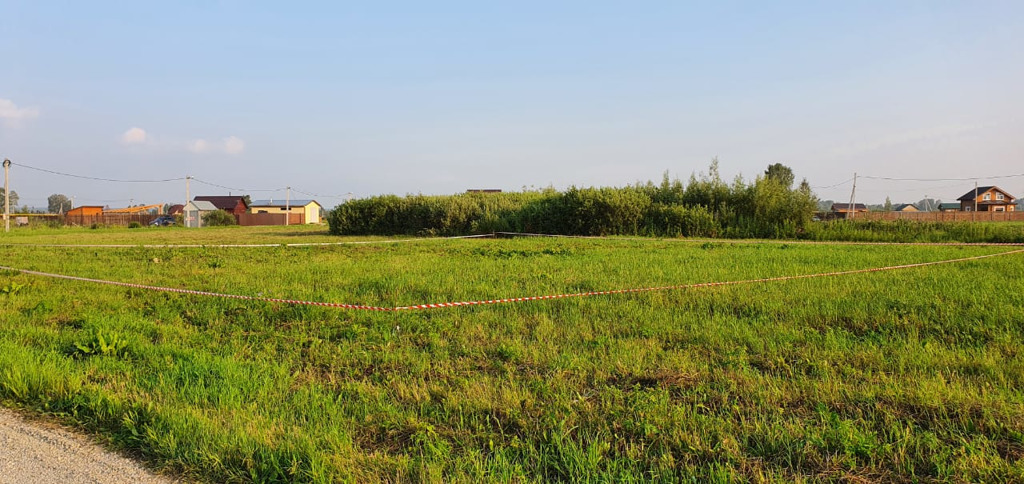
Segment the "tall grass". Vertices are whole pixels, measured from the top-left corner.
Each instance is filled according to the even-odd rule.
[[[926,222],[905,220],[883,221],[839,220],[810,224],[799,237],[803,239],[826,241],[902,242],[975,242],[998,243],[1024,243],[1024,224],[1009,222]]]
[[[1024,480],[1024,294],[1024,258],[1008,256],[944,266],[825,279],[398,314],[363,313],[145,292],[3,273],[0,286],[17,282],[22,288],[0,297],[0,400],[76,424],[168,471],[211,482],[334,481],[805,481],[868,480],[1007,482]],[[226,292],[385,305],[502,297],[796,274],[927,261],[998,252],[999,248],[685,244],[664,241],[512,239],[305,248],[215,249],[61,249],[6,247],[4,263],[31,269]],[[98,337],[125,342],[121,350],[99,351]],[[241,229],[209,229],[233,236]]]
[[[730,186],[721,181],[714,161],[708,173],[693,177],[685,186],[678,180],[670,181],[667,174],[660,185],[649,183],[617,188],[570,188],[562,193],[553,189],[506,193],[472,193],[444,196],[411,195],[403,197],[388,195],[355,200],[336,207],[327,218],[331,233],[337,235],[465,235],[501,231],[534,232],[568,235],[648,235],[667,236],[796,237],[811,220],[815,207],[815,200],[806,181],[795,190],[772,178],[759,177],[749,184],[739,178]]]

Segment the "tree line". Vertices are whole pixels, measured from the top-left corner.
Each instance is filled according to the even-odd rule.
[[[790,168],[778,163],[769,166],[765,173],[748,182],[739,176],[729,184],[720,178],[717,160],[713,160],[707,172],[692,175],[686,184],[665,174],[660,184],[650,182],[621,187],[579,188],[575,186],[563,191],[548,189],[498,193],[470,193],[438,196],[410,195],[404,196],[386,195],[354,200],[336,207],[328,216],[330,232],[336,235],[427,235],[450,236],[508,231],[569,235],[629,235],[781,238],[798,236],[813,217],[818,202],[806,180],[794,187],[795,176]]]

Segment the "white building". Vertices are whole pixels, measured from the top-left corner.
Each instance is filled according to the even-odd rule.
[[[197,228],[202,226],[202,218],[203,214],[219,210],[218,208],[208,201],[190,201],[183,207],[184,227]]]

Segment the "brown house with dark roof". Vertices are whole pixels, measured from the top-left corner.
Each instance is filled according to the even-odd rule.
[[[978,211],[998,212],[1005,211],[1015,211],[1015,198],[1007,192],[995,186],[986,186],[973,189],[964,195],[958,198],[962,211],[974,211],[976,206]]]
[[[853,210],[851,210],[851,204],[847,203],[833,203],[831,207],[831,211],[835,213],[863,212],[867,212],[868,210],[865,204],[861,203],[857,203],[853,204]]]
[[[234,215],[237,220],[241,214],[247,213],[248,207],[244,197],[240,196],[197,196],[192,200],[197,201],[205,201],[209,202],[219,209]]]

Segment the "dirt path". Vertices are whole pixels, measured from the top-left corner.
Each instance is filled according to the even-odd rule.
[[[9,410],[0,407],[0,484],[15,483],[48,483],[63,484],[96,483],[168,484],[179,481],[155,475],[130,459],[108,452],[85,437],[46,424],[27,421]]]

